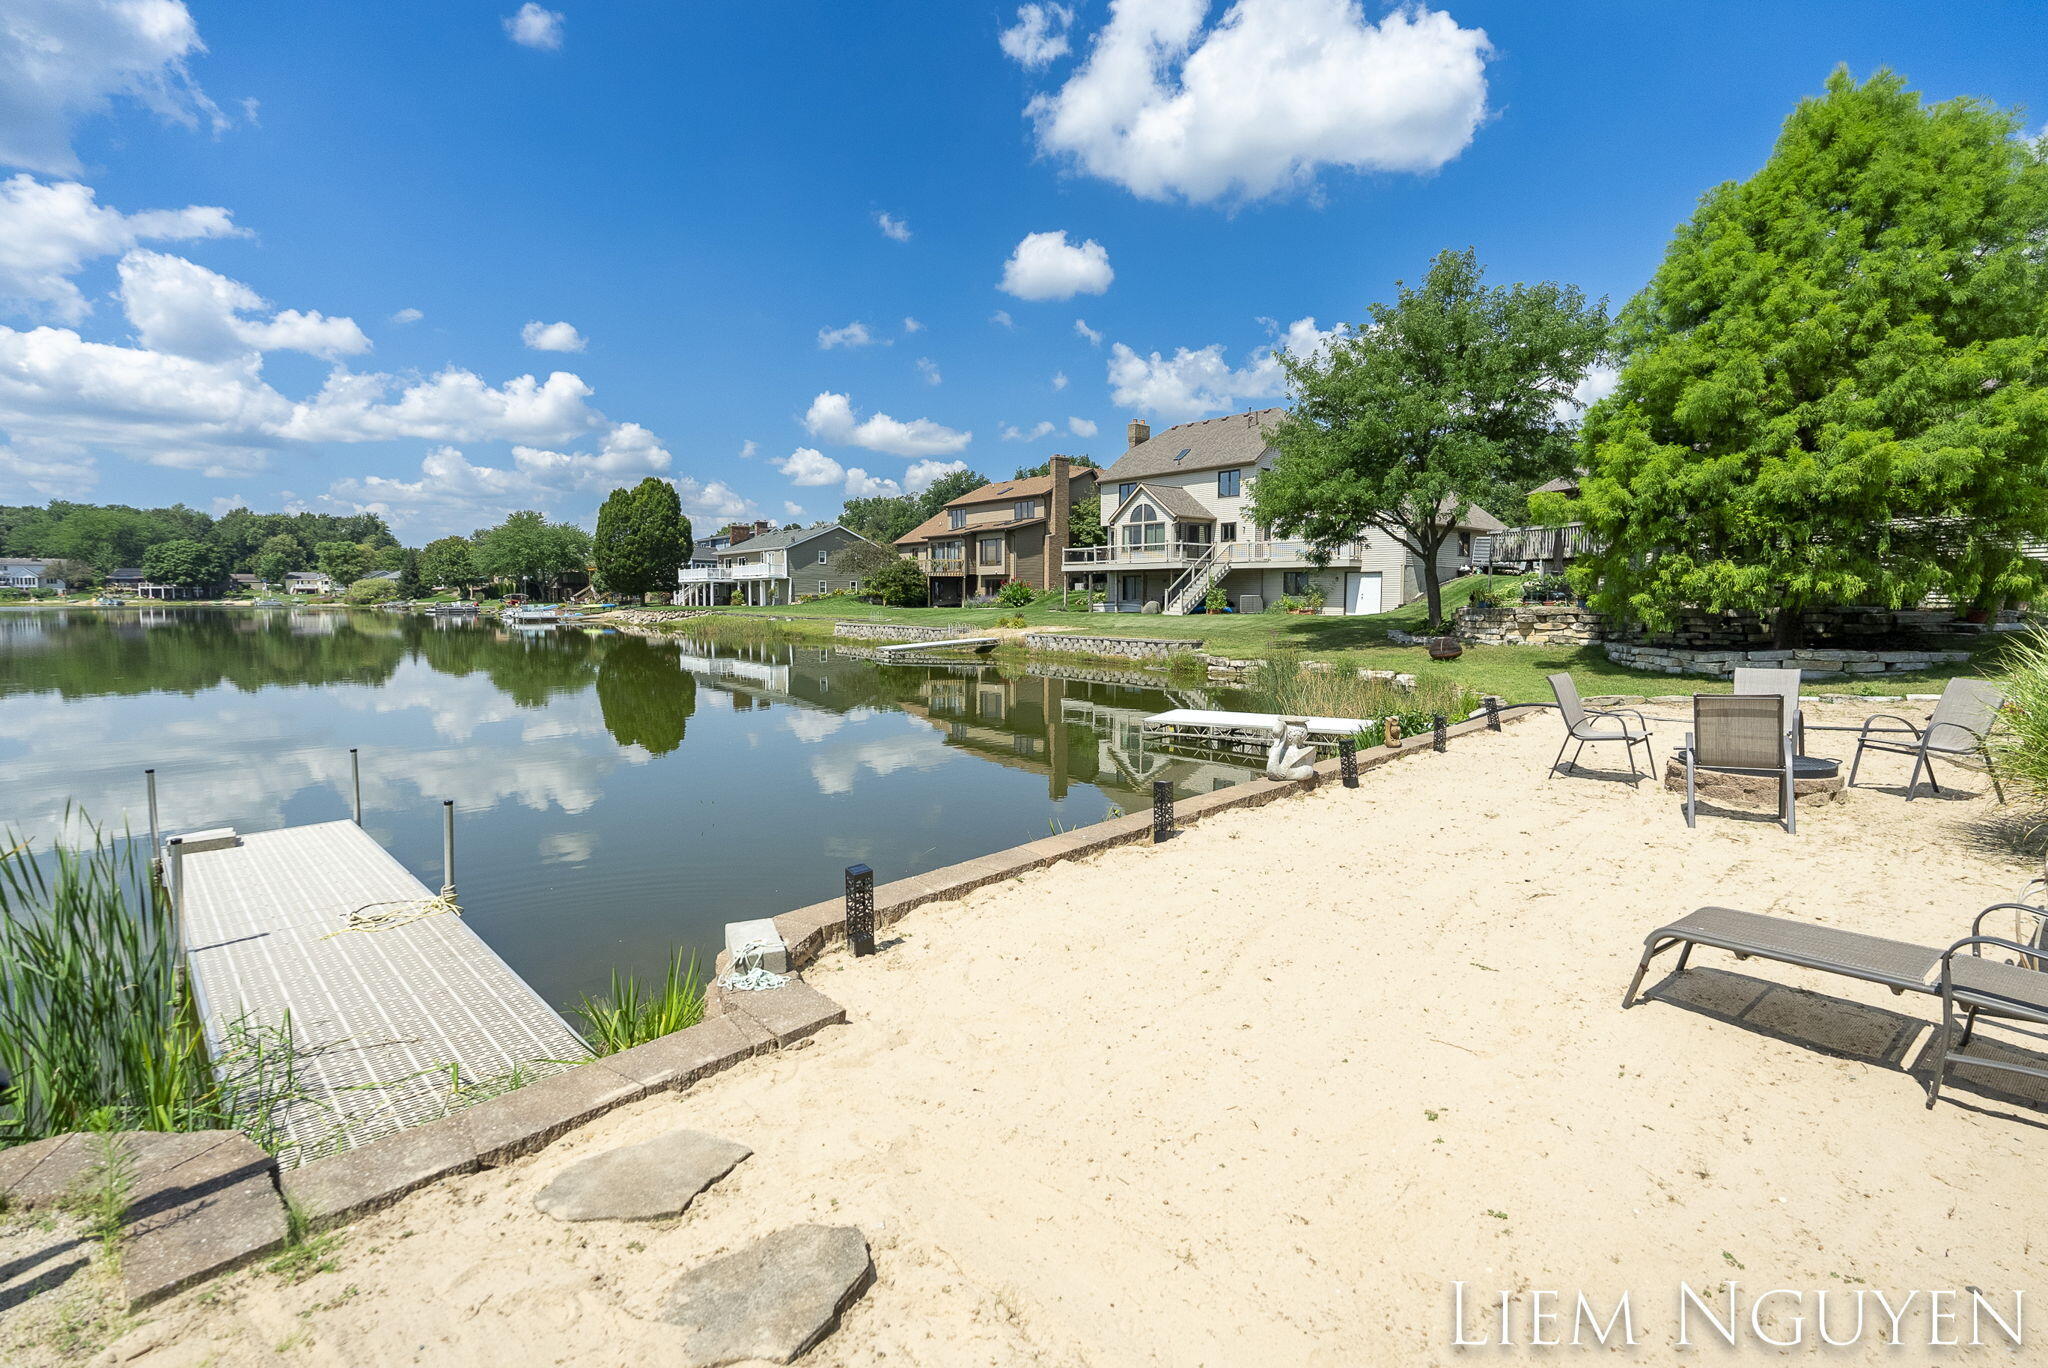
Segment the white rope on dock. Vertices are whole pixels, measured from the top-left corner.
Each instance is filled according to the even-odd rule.
[[[454,887],[444,885],[439,894],[429,898],[371,902],[345,913],[343,928],[322,939],[352,932],[376,932],[394,929],[436,916],[447,914],[460,915],[462,910],[456,900]]]
[[[769,970],[762,966],[762,961],[769,952],[784,948],[780,943],[763,940],[750,940],[741,944],[735,952],[733,968],[720,983],[726,988],[741,991],[763,991],[784,986],[788,981],[788,977]]]

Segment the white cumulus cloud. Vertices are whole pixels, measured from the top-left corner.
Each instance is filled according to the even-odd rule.
[[[1005,329],[1014,329],[1014,320],[1008,311],[999,309],[990,316],[990,323]]]
[[[856,320],[841,328],[821,328],[817,335],[819,349],[827,350],[838,348],[857,348],[871,345],[877,340],[869,328],[863,322]]]
[[[1194,0],[1118,0],[1079,69],[1056,90],[1036,96],[1027,107],[1041,150],[1148,199],[1255,200],[1304,188],[1327,166],[1355,171],[1426,172],[1461,154],[1487,113],[1487,35],[1421,3],[1400,3],[1376,23],[1368,20],[1357,0],[1238,0],[1205,28],[1210,5]]]
[[[1002,52],[1029,70],[1043,67],[1069,52],[1069,31],[1074,15],[1071,7],[1055,3],[1028,3],[1018,7],[1016,24],[1000,33],[999,42]]]
[[[942,382],[942,375],[937,364],[927,357],[919,357],[916,361],[916,367],[921,377],[928,385],[937,386]]]
[[[1050,434],[1056,429],[1050,421],[1040,421],[1028,429],[1022,429],[1012,424],[1002,424],[999,429],[1002,440],[1011,441],[1026,441],[1035,440]]]
[[[908,242],[913,234],[906,221],[883,211],[878,211],[875,216],[878,228],[885,237],[897,242]]]
[[[813,448],[799,447],[788,457],[774,464],[794,484],[800,487],[818,487],[838,484],[844,477],[844,468],[840,463]]]
[[[880,412],[861,420],[846,394],[822,392],[813,401],[803,419],[806,430],[823,441],[912,458],[955,454],[967,447],[972,433],[952,429],[923,417],[905,423]]]
[[[394,312],[390,317],[389,321],[393,324],[403,326],[418,322],[424,317],[423,312],[417,308],[407,307]]]
[[[519,10],[502,21],[506,33],[515,43],[538,50],[553,51],[559,50],[563,43],[564,17],[562,13],[550,10],[529,0]]]
[[[1005,263],[999,289],[1018,298],[1034,301],[1070,299],[1078,294],[1104,294],[1115,277],[1105,248],[1092,238],[1079,244],[1070,243],[1065,231],[1034,232],[1023,238]]]
[[[517,444],[511,449],[518,469],[551,486],[568,489],[609,489],[650,475],[661,476],[670,466],[673,457],[648,428],[630,422],[615,425],[603,435],[597,453],[563,452]]]
[[[266,308],[266,302],[249,287],[182,258],[139,248],[123,256],[118,268],[120,299],[143,346],[202,361],[226,361],[243,354],[292,349],[329,360],[370,351],[370,341],[351,319],[295,310],[276,312],[266,320],[248,319],[241,315]]]
[[[189,240],[243,235],[225,208],[200,206],[126,214],[99,204],[92,189],[75,181],[44,183],[24,173],[0,182],[0,308],[39,319],[74,323],[87,316],[91,306],[71,279],[91,260],[123,253],[145,241]],[[5,33],[5,20],[0,18],[0,35]]]
[[[525,324],[521,332],[522,341],[529,349],[552,352],[584,352],[587,347],[587,341],[574,326],[566,322],[543,323],[535,319]]]
[[[915,317],[907,316],[902,321],[903,332],[907,335],[922,331],[925,325]]]
[[[1084,438],[1091,438],[1097,435],[1099,429],[1097,424],[1092,420],[1076,417],[1068,417],[1067,422],[1067,428],[1070,434]]]
[[[861,467],[848,467],[845,473],[843,492],[847,498],[868,497],[895,497],[904,492],[896,480],[871,475]]]
[[[1063,372],[1056,372],[1051,379],[1050,386],[1055,392],[1063,390],[1069,385],[1069,377]]]
[[[904,489],[910,493],[921,493],[945,476],[967,470],[967,463],[959,460],[946,461],[930,460],[921,460],[913,463],[908,467],[903,480]]]
[[[1255,349],[1244,365],[1233,369],[1226,361],[1223,344],[1217,342],[1198,349],[1179,348],[1169,357],[1155,351],[1143,356],[1121,342],[1112,345],[1107,368],[1112,400],[1118,405],[1176,422],[1239,408],[1251,400],[1275,398],[1286,393],[1286,379],[1274,352],[1284,350],[1297,355],[1313,354],[1341,329],[1317,330],[1313,317],[1296,320],[1273,345]]]
[[[75,498],[91,490],[97,482],[96,461],[76,446],[66,443],[0,445],[0,488],[23,490],[48,498]]]
[[[693,518],[713,519],[722,522],[752,517],[758,512],[757,506],[750,500],[739,494],[723,481],[715,479],[705,484],[691,477],[681,477],[672,482],[677,490],[683,511]]]
[[[1074,326],[1075,333],[1085,340],[1092,346],[1100,346],[1103,339],[1103,334],[1089,326],[1084,319],[1076,318]]]
[[[48,173],[73,174],[79,167],[70,139],[74,122],[106,111],[117,97],[136,101],[165,120],[194,128],[203,122],[218,130],[228,119],[190,77],[186,59],[206,51],[184,0],[11,0],[0,14],[0,163]]]

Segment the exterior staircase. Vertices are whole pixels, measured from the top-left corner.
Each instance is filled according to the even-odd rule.
[[[1205,554],[1193,562],[1170,586],[1161,610],[1166,615],[1184,615],[1203,601],[1211,587],[1220,582],[1230,569],[1236,542],[1215,542]]]

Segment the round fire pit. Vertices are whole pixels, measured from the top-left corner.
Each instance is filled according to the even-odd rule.
[[[1708,802],[1776,812],[1782,801],[1781,778],[1772,774],[1736,773],[1699,769],[1694,772],[1697,798]],[[1795,756],[1795,801],[1804,804],[1839,802],[1845,795],[1846,787],[1839,760],[1823,757]],[[1666,789],[1683,794],[1685,787],[1685,764],[1678,756],[1668,758],[1664,779]]]

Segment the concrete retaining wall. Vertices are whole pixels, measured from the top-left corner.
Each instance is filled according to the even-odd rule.
[[[1030,650],[1119,657],[1146,660],[1163,660],[1181,652],[1200,652],[1204,642],[1199,639],[1161,639],[1131,638],[1075,633],[1033,632],[1024,637],[1025,646]]]

